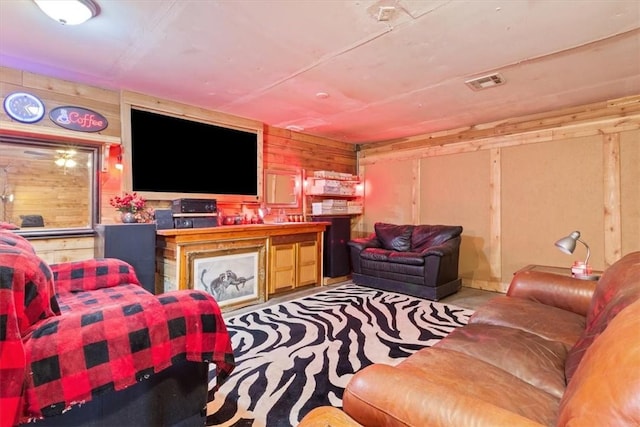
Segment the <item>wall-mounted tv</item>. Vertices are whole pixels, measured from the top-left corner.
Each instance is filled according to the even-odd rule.
[[[230,200],[259,201],[261,194],[262,155],[262,132],[257,130],[234,128],[149,111],[132,107],[130,116],[131,138],[131,166],[132,190],[140,193],[151,199],[163,200],[184,197],[222,197]]]

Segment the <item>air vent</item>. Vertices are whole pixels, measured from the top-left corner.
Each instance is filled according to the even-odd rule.
[[[493,74],[471,79],[464,82],[472,89],[477,91],[504,84],[505,82],[504,78],[500,74],[496,73]]]
[[[378,22],[379,21],[388,21],[391,19],[395,12],[395,7],[393,6],[380,6],[379,9],[377,17]]]

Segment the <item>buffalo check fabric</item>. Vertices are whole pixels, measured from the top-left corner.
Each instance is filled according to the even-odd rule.
[[[211,295],[202,291],[185,290],[153,295],[141,287],[130,264],[114,259],[102,259],[50,265],[56,296],[50,299],[56,306],[42,313],[37,320],[23,331],[17,327],[16,304],[5,304],[5,299],[28,299],[14,288],[22,287],[8,271],[12,269],[12,261],[0,252],[2,302],[0,316],[2,329],[0,337],[2,364],[0,371],[1,427],[58,414],[103,393],[124,389],[176,363],[183,361],[207,362],[215,364],[218,386],[222,384],[234,368],[234,359],[229,336],[217,302]],[[20,257],[37,258],[33,253],[29,256],[23,252]],[[12,417],[8,410],[10,403],[14,409]]]
[[[26,239],[0,228],[0,426],[10,426],[16,423],[23,404],[23,390],[25,377],[28,367],[23,341],[23,336],[27,335],[34,324],[42,320],[60,314],[55,297],[52,275],[48,265],[36,256],[30,243]]]

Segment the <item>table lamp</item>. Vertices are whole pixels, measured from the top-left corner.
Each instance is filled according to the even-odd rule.
[[[580,239],[581,235],[579,231],[574,231],[567,236],[560,239],[555,242],[555,245],[558,249],[567,254],[572,254],[575,250],[577,242],[581,243],[587,248],[587,253],[585,261],[575,261],[571,269],[572,273],[572,276],[582,279],[593,280],[598,280],[599,276],[593,275],[591,267],[588,263],[590,256],[590,248],[584,241]]]

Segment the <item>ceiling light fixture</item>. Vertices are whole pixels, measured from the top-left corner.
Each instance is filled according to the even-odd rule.
[[[81,24],[96,16],[99,11],[97,4],[90,0],[34,0],[37,6],[48,16],[52,19],[64,25],[76,25]]]

